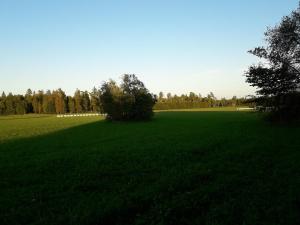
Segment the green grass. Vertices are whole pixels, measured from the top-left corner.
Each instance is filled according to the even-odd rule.
[[[0,117],[0,143],[5,141],[12,140],[14,141],[19,138],[35,137],[41,135],[46,135],[50,133],[69,128],[81,125],[88,123],[95,122],[99,120],[99,117],[82,117],[62,118],[58,118],[54,115],[38,115],[33,114],[29,115],[25,115],[5,116]]]
[[[271,125],[262,121],[258,114],[250,112],[193,112],[158,112],[152,122],[129,123],[125,122],[107,122],[98,117],[56,118],[52,116],[40,117],[0,117],[0,224],[52,224],[179,224],[239,225],[268,224],[296,225],[300,223],[300,126]]]
[[[157,112],[168,112],[166,111],[173,112],[195,112],[193,111],[200,112],[220,112],[233,111],[237,111],[238,108],[241,108],[239,107],[212,107],[210,108],[200,108],[184,109],[176,109],[160,110],[154,110]]]

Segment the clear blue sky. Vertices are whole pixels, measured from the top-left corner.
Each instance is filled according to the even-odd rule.
[[[267,26],[272,26],[279,22],[283,16],[288,14],[298,6],[298,0],[185,0],[178,1],[174,0],[96,0],[69,0],[0,0],[0,91],[19,93],[23,94],[30,86],[33,90],[62,88],[69,94],[73,94],[76,88],[91,90],[93,86],[100,86],[102,81],[112,78],[118,80],[123,73],[135,73],[144,82],[150,91],[156,93],[160,91],[179,94],[191,91],[205,95],[212,90],[218,97],[244,96],[255,92],[244,81],[243,71],[251,64],[256,62],[256,58],[248,54],[247,50],[263,44],[263,34]]]

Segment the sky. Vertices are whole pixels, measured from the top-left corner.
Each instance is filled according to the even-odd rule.
[[[68,95],[72,95],[78,87],[81,90],[91,90],[94,86],[98,87],[105,81],[111,78],[120,82],[121,75],[127,73],[137,75],[151,92],[156,94],[161,91],[165,93],[182,94],[193,92],[205,95],[212,91],[218,98],[224,97],[229,98],[235,95],[241,97],[255,93],[255,89],[245,82],[244,71],[258,59],[246,52],[251,49],[264,44],[264,33],[267,27],[271,27],[279,23],[282,17],[288,14],[298,6],[298,0],[152,0],[42,0],[0,0],[0,91],[11,92],[15,94],[24,94],[29,87],[33,90],[62,88]]]

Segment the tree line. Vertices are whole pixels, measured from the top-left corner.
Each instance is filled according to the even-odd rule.
[[[76,90],[73,96],[69,96],[61,89],[50,91],[51,90],[43,91],[44,90],[34,91],[28,89],[25,95],[14,95],[11,93],[6,95],[4,91],[0,97],[0,115],[29,114],[27,113],[46,114],[82,113],[89,112],[104,112],[101,96],[104,93],[102,89],[93,88],[91,92],[87,91]],[[207,96],[203,97],[192,92],[188,95],[183,94],[178,96],[170,93],[165,95],[161,91],[158,96],[154,95],[156,102],[153,108],[157,110],[178,109],[205,108],[210,107],[226,107],[230,106],[233,107],[247,104],[247,100],[243,98],[232,97],[231,99],[217,99],[211,91]]]
[[[93,88],[92,92],[76,90],[74,96],[67,96],[62,89],[52,90],[54,91],[47,90],[46,92],[42,90],[32,92],[32,90],[28,89],[25,95],[13,95],[11,92],[7,95],[3,92],[0,98],[0,115],[23,114],[32,113],[43,114],[55,114],[74,113],[97,112],[101,112],[100,96],[100,92],[95,88]]]
[[[189,95],[184,94],[177,96],[179,95],[173,95],[169,93],[165,96],[163,92],[160,92],[158,96],[157,101],[154,107],[154,109],[158,110],[177,109],[186,109],[199,108],[222,107],[233,107],[252,104],[245,98],[238,98],[234,96],[230,99],[223,98],[219,99],[218,100],[212,92],[211,92],[206,96],[203,97],[201,94],[195,94],[194,92],[190,92]]]

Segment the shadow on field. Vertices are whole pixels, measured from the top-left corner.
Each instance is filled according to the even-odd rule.
[[[271,127],[260,121],[254,113],[222,112],[158,112],[153,121],[133,123],[100,121],[83,125],[41,136],[0,143],[0,224],[162,224],[296,224],[300,222],[299,212],[300,208],[300,151],[299,128],[283,127]]]

